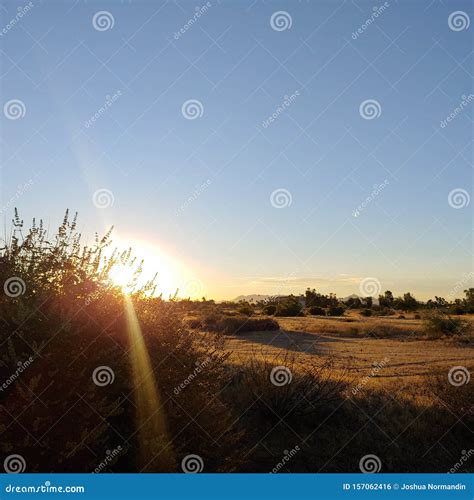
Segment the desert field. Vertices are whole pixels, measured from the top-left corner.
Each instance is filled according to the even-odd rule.
[[[277,331],[261,332],[246,332],[227,339],[226,347],[232,354],[230,359],[237,363],[253,358],[277,359],[292,353],[296,361],[303,364],[307,362],[323,363],[330,360],[336,376],[344,374],[347,379],[356,379],[365,375],[382,362],[383,368],[369,381],[372,386],[389,385],[411,382],[422,383],[427,377],[435,375],[446,375],[452,366],[463,365],[471,371],[474,366],[474,350],[471,342],[459,343],[444,339],[427,339],[422,336],[423,321],[407,315],[405,320],[394,317],[381,318],[377,317],[363,318],[356,313],[350,313],[345,317],[320,318],[316,317],[294,317],[278,318],[281,329]],[[464,319],[474,326],[474,315],[466,315]]]

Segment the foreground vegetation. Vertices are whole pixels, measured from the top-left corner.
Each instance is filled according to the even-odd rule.
[[[76,229],[76,220],[67,214],[56,235],[49,236],[39,222],[26,230],[16,215],[11,235],[0,252],[0,281],[5,289],[0,299],[0,448],[1,462],[13,455],[21,455],[27,472],[183,471],[188,456],[197,455],[204,471],[357,472],[363,455],[377,454],[385,472],[449,471],[459,459],[471,435],[473,398],[469,383],[457,386],[447,383],[445,375],[434,374],[418,384],[404,382],[389,390],[370,384],[379,374],[368,373],[368,382],[348,370],[335,370],[331,359],[302,359],[289,350],[271,358],[255,356],[235,364],[225,342],[230,337],[245,338],[246,333],[258,331],[271,337],[279,332],[279,320],[298,303],[299,313],[287,315],[296,318],[317,313],[316,306],[345,316],[325,317],[320,321],[351,325],[350,318],[359,313],[332,296],[332,304],[301,306],[298,298],[277,299],[260,304],[153,299],[154,279],[128,297],[107,278],[113,266],[127,266],[135,269],[130,287],[136,285],[141,267],[130,251],[110,253],[111,233],[85,248]],[[444,331],[448,336],[469,335],[466,327],[437,310],[448,323],[426,318],[426,331]],[[364,310],[383,313],[385,306],[363,303]],[[459,472],[473,471],[473,464],[467,462]]]

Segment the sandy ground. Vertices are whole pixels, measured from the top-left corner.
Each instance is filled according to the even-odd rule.
[[[285,355],[293,355],[297,361],[303,363],[307,361],[319,363],[330,360],[337,371],[341,370],[358,377],[369,373],[379,364],[384,365],[383,369],[377,371],[377,376],[384,384],[389,383],[391,379],[399,380],[411,377],[413,381],[422,379],[428,375],[436,373],[443,374],[448,372],[451,367],[459,365],[464,366],[472,372],[474,368],[474,349],[472,345],[458,344],[449,340],[423,340],[409,333],[391,338],[362,338],[351,336],[349,327],[339,319],[322,319],[310,318],[277,318],[282,328],[278,331],[244,333],[228,339],[225,347],[232,352],[231,360],[237,363],[253,357],[264,357],[275,360]],[[418,331],[421,325],[419,321],[394,319],[393,324],[400,322],[411,331]],[[335,331],[330,333],[316,331],[324,327],[324,323],[332,321],[337,326],[324,328]],[[366,327],[371,318],[360,320]],[[351,329],[358,324],[355,320],[349,324]]]

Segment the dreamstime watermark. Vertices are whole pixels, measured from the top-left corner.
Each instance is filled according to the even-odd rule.
[[[290,384],[293,378],[293,374],[289,368],[284,366],[275,366],[271,371],[270,376],[270,380],[273,385],[279,387]]]
[[[111,96],[107,95],[105,99],[105,103],[87,120],[84,123],[85,128],[89,128],[110,108],[122,95],[122,90],[118,90]]]
[[[461,101],[458,106],[456,106],[446,118],[440,122],[440,128],[444,128],[460,114],[474,99],[474,94],[466,95],[461,95]]]
[[[454,473],[458,472],[458,470],[462,468],[465,463],[474,455],[474,449],[470,448],[467,452],[466,450],[462,450],[460,460],[456,462],[452,468],[447,472],[449,473]]]
[[[198,279],[192,279],[188,281],[184,284],[183,290],[186,298],[187,297],[196,297],[200,296],[203,292],[204,288],[203,283]]]
[[[201,185],[197,185],[192,194],[192,195],[187,198],[179,208],[175,210],[175,216],[177,217],[185,211],[192,203],[198,199],[201,195],[211,184],[211,180],[207,178],[206,182],[202,183]]]
[[[0,215],[10,210],[12,206],[14,206],[15,202],[19,200],[31,187],[34,183],[33,179],[29,179],[27,182],[22,185],[19,185],[16,192],[10,198],[0,209]]]
[[[459,386],[467,385],[470,381],[470,372],[466,367],[462,366],[453,366],[449,371],[448,376],[448,380],[450,384],[456,387],[461,387]]]
[[[102,32],[107,31],[114,28],[115,23],[115,19],[111,12],[107,11],[99,11],[94,14],[92,20],[92,24],[95,30]]]
[[[34,362],[35,358],[31,356],[25,361],[19,361],[17,364],[17,368],[15,372],[7,379],[0,386],[0,392],[2,392],[15,382],[24,371]]]
[[[359,462],[359,467],[362,473],[376,473],[380,471],[382,466],[381,459],[377,455],[369,454],[362,457]]]
[[[189,120],[194,120],[202,117],[204,113],[204,107],[201,101],[195,99],[191,99],[186,101],[182,104],[181,111],[183,117]]]
[[[456,32],[466,30],[470,27],[470,17],[466,12],[462,11],[454,11],[449,15],[448,20],[448,25],[451,30]]]
[[[360,283],[359,288],[360,294],[365,297],[371,296],[376,298],[380,294],[381,290],[381,283],[377,278],[373,277],[368,277],[363,279]]]
[[[109,466],[118,456],[122,454],[123,450],[122,446],[118,445],[120,446],[118,446],[112,450],[108,450],[107,449],[105,458],[100,462],[94,470],[93,473],[99,473],[101,472]]]
[[[302,450],[300,448],[297,444],[293,449],[289,450],[284,450],[284,454],[281,460],[275,466],[270,473],[277,473],[290,462],[291,459],[300,451]]]
[[[390,359],[386,357],[380,362],[375,362],[369,374],[363,377],[359,383],[354,387],[353,387],[351,391],[353,395],[356,395],[360,390],[364,388],[366,384],[372,379],[370,378],[377,377],[379,372],[387,365]]]
[[[371,120],[379,118],[382,114],[382,110],[380,102],[374,99],[369,99],[362,102],[359,107],[359,113],[362,118],[366,120]]]
[[[204,462],[202,458],[198,455],[194,454],[191,454],[184,457],[181,463],[181,467],[184,473],[198,473],[203,471],[204,467]]]
[[[174,39],[179,40],[204,14],[212,7],[212,3],[208,0],[203,6],[195,8],[195,13],[178,31],[174,33]]]
[[[16,15],[8,21],[8,22],[0,31],[0,37],[7,35],[18,23],[21,19],[31,11],[34,6],[34,3],[30,1],[29,3],[24,6],[18,7]]]
[[[272,14],[270,21],[270,25],[272,29],[279,32],[284,31],[291,29],[292,25],[292,18],[290,14],[286,11],[277,11]]]
[[[94,205],[98,208],[103,209],[108,208],[113,206],[115,200],[113,192],[108,189],[103,188],[96,190],[93,194],[92,200]]]
[[[474,279],[474,271],[471,271],[471,272],[467,274],[460,280],[456,282],[454,286],[449,292],[447,295],[448,299],[453,300],[457,294],[464,290],[466,286],[470,281]]]
[[[8,297],[13,298],[17,298],[22,295],[26,292],[26,284],[22,278],[15,276],[7,279],[4,283],[4,292]]]
[[[212,363],[212,358],[206,358],[201,362],[197,361],[196,366],[191,374],[185,379],[179,385],[174,388],[174,395],[178,395],[198,377],[201,372]]]
[[[18,454],[13,454],[6,457],[3,464],[5,472],[12,474],[21,473],[26,470],[26,461],[24,457]]]
[[[299,90],[296,90],[293,94],[284,96],[283,101],[271,115],[267,119],[262,122],[262,127],[267,128],[272,123],[287,109],[288,109],[295,99],[300,95]]]
[[[291,206],[292,202],[292,197],[291,192],[284,188],[280,188],[275,190],[271,193],[270,200],[272,206],[279,209],[284,208]]]
[[[5,117],[11,120],[17,120],[25,117],[26,113],[26,107],[25,103],[21,100],[17,99],[11,99],[5,103],[3,109]]]
[[[368,197],[360,204],[358,206],[352,213],[353,217],[358,218],[361,213],[389,184],[389,182],[386,178],[381,184],[375,184],[372,191]]]
[[[92,374],[92,379],[95,385],[102,387],[110,385],[114,382],[115,378],[115,374],[112,368],[108,366],[99,366],[95,368]]]
[[[461,188],[457,188],[450,191],[448,195],[448,202],[451,207],[455,209],[460,209],[464,208],[468,206],[470,202],[470,197],[469,193],[465,190]]]
[[[373,11],[371,15],[356,31],[352,33],[352,39],[355,40],[365,32],[370,25],[374,23],[377,19],[379,17],[390,7],[390,3],[386,1],[385,3],[378,7],[376,6],[373,7]]]

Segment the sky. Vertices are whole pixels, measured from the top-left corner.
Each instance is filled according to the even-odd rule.
[[[378,3],[361,1],[158,1],[60,1],[2,2],[0,28],[1,139],[0,204],[2,225],[8,225],[15,206],[26,223],[34,216],[53,230],[59,223],[66,208],[79,213],[79,226],[86,240],[114,225],[118,246],[131,246],[158,271],[164,293],[179,287],[179,295],[231,299],[240,294],[297,294],[310,287],[324,293],[371,295],[390,288],[397,295],[409,290],[422,300],[437,295],[461,297],[463,289],[473,285],[472,234],[473,46],[473,2],[458,0],[419,0]]]

